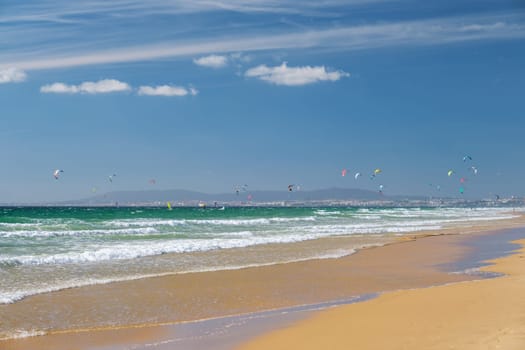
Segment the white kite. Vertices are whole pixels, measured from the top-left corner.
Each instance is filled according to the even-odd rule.
[[[53,173],[54,178],[57,180],[59,179],[60,175],[60,173],[64,172],[64,171],[60,169],[56,169]]]

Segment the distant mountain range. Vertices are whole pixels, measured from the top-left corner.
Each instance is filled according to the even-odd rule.
[[[348,201],[357,200],[369,201],[394,200],[399,198],[386,196],[381,193],[373,191],[359,189],[339,188],[328,188],[330,189],[287,191],[245,191],[228,193],[212,194],[183,190],[156,190],[134,191],[119,191],[111,192],[76,201],[69,201],[67,203],[81,205],[81,204],[98,205],[117,202],[122,205],[157,203],[169,201],[173,203],[190,204],[197,202],[214,203],[238,203],[251,201],[255,203],[268,202],[296,201],[301,202],[338,201]],[[422,197],[403,197],[403,199],[422,199]]]
[[[195,206],[199,205],[214,206],[241,206],[245,205],[266,206],[340,206],[415,206],[439,206],[443,205],[464,206],[525,206],[525,199],[516,197],[497,199],[470,199],[447,197],[434,198],[425,196],[388,195],[375,191],[347,188],[329,188],[315,190],[247,191],[213,194],[178,189],[167,190],[115,191],[82,199],[57,202],[33,203],[2,203],[0,206],[134,206],[164,206],[168,202],[175,206]]]

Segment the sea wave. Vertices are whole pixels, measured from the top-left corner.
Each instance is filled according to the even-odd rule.
[[[313,222],[317,220],[314,216],[308,216],[304,217],[292,217],[288,218],[284,217],[262,218],[246,219],[161,219],[163,220],[155,219],[131,219],[113,220],[102,223],[107,226],[127,227],[140,226],[138,227],[149,226],[169,226],[192,225],[203,225],[226,226],[235,226],[258,225],[277,223],[306,222]]]
[[[333,221],[323,224],[319,222],[307,225],[288,225],[284,227],[271,227],[262,229],[253,223],[254,230],[238,230],[209,231],[201,230],[175,233],[174,231],[160,232],[154,227],[141,227],[142,223],[153,223],[149,221],[130,222],[138,225],[136,228],[128,227],[121,229],[74,231],[28,231],[0,232],[0,238],[19,237],[34,237],[100,235],[117,235],[117,239],[88,241],[81,239],[77,242],[61,248],[58,253],[48,253],[44,250],[23,254],[19,251],[16,255],[0,254],[0,266],[66,264],[94,263],[106,261],[132,259],[171,253],[201,252],[222,249],[237,248],[274,243],[291,243],[327,237],[361,234],[398,234],[430,230],[438,230],[448,225],[463,223],[469,224],[474,221],[480,221],[506,219],[515,217],[509,214],[489,217],[473,217],[438,219],[375,221],[364,221],[349,223],[342,221]],[[120,235],[134,235],[138,237],[131,240],[126,238],[118,237]],[[254,220],[228,220],[236,223],[240,221],[259,222],[266,219]],[[225,220],[195,220],[199,222],[205,221],[212,222]]]
[[[234,265],[211,266],[204,268],[191,269],[181,272],[169,272],[159,273],[139,274],[109,278],[76,278],[51,285],[32,288],[28,288],[24,290],[4,291],[0,291],[0,304],[9,304],[23,299],[29,296],[85,286],[107,284],[117,282],[122,282],[147,278],[167,276],[179,274],[216,271],[233,270],[255,267],[269,266],[311,260],[337,259],[354,254],[358,250],[354,249],[337,249],[329,251],[311,255],[307,257],[292,259],[286,259],[278,261],[259,263],[238,264]],[[23,332],[15,332],[13,337],[23,337]],[[365,248],[373,245],[364,245],[360,248]]]
[[[221,238],[211,236],[207,239],[181,239],[150,241],[136,241],[107,245],[94,245],[83,247],[81,251],[74,251],[52,254],[48,254],[8,256],[0,256],[0,266],[27,265],[71,264],[94,263],[113,260],[125,260],[171,253],[179,253],[200,252],[233,248],[241,248],[265,244],[278,243],[292,243],[315,239],[333,235],[335,231],[326,229],[319,230],[290,232],[285,235],[278,235],[256,236],[250,231],[223,233]],[[231,235],[225,238],[224,235]]]
[[[332,210],[320,209],[313,212],[317,215],[323,216],[340,215],[341,213],[341,211],[335,210],[336,211]]]
[[[34,230],[6,231],[0,231],[0,237],[8,238],[11,237],[46,237],[69,236],[103,235],[146,235],[158,233],[160,232],[152,227],[144,227],[142,228],[116,229],[108,229],[100,230],[102,229],[80,230],[67,230],[59,231],[55,230],[51,231]]]

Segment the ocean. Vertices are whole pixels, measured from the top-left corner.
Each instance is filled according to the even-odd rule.
[[[31,295],[75,287],[178,273],[231,269],[313,259],[337,258],[354,253],[357,249],[367,246],[384,244],[397,236],[425,230],[436,230],[451,226],[468,226],[480,221],[512,218],[508,208],[315,208],[270,207],[183,208],[123,207],[86,208],[74,207],[20,207],[16,208],[0,208],[0,304],[13,303]],[[340,247],[337,237],[355,237],[355,245]],[[305,244],[326,237],[323,244]]]

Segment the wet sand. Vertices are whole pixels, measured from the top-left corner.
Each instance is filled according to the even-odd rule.
[[[78,288],[34,296],[13,304],[0,305],[1,321],[8,323],[12,329],[19,325],[27,331],[28,318],[35,329],[46,329],[47,335],[0,341],[0,349],[86,349],[104,346],[111,349],[128,348],[132,343],[135,349],[145,344],[161,344],[163,340],[173,339],[174,325],[183,322],[250,313],[299,305],[314,304],[349,298],[375,292],[424,287],[473,279],[480,277],[457,274],[450,274],[436,267],[461,259],[469,253],[469,247],[460,243],[469,237],[457,233],[482,232],[498,228],[524,226],[524,218],[488,224],[472,228],[457,228],[436,232],[429,232],[417,235],[420,239],[409,236],[398,239],[398,243],[362,250],[353,255],[337,259],[315,260],[227,271],[192,273]],[[245,339],[239,336],[232,344]],[[261,327],[259,331],[269,331],[268,327]],[[257,335],[255,329],[251,336]]]
[[[373,300],[323,311],[307,319],[255,339],[237,348],[244,350],[269,349],[414,349],[459,349],[466,350],[495,349],[516,350],[525,348],[525,267],[525,239],[515,241],[521,245],[518,251],[509,256],[490,261],[493,265],[483,267],[481,270],[505,274],[501,277],[414,290],[406,290],[386,293]]]

